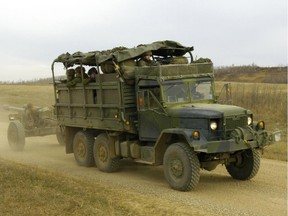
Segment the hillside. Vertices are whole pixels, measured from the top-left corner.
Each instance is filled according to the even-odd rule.
[[[261,67],[255,66],[251,65],[253,66],[241,66],[221,67],[217,67],[213,70],[215,70],[215,75],[216,81],[241,82],[245,82],[266,83],[276,83],[287,84],[287,67]]]

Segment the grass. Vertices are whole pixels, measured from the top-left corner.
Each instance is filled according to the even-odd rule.
[[[2,196],[0,203],[1,215],[81,215],[109,215],[109,211],[116,211],[123,215],[128,215],[129,211],[117,201],[116,193],[99,184],[94,188],[85,182],[57,174],[41,170],[37,168],[0,160],[0,172],[1,192]],[[112,207],[112,202],[114,203]]]
[[[250,82],[252,82],[257,83],[255,82],[262,83],[287,84],[287,66],[271,67],[259,67],[255,65],[245,65],[243,66],[235,66],[219,67],[215,68],[215,72],[216,80],[219,81]]]
[[[160,198],[147,194],[143,195],[122,189],[111,188],[103,183],[91,182],[85,178],[81,179],[65,176],[58,173],[49,171],[4,160],[0,159],[0,180],[1,184],[0,205],[0,211],[2,216],[25,215],[35,215],[39,216],[44,215],[95,215],[99,216],[104,215],[144,215],[189,215],[189,212],[196,211],[191,208],[180,203],[175,207],[175,202],[165,201]]]
[[[1,94],[0,95],[0,100],[1,104],[8,104],[12,106],[23,106],[23,105],[28,103],[32,103],[37,106],[50,106],[54,104],[53,86],[51,85],[45,84],[47,85],[0,85]]]

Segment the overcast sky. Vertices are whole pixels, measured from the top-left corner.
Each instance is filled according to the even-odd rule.
[[[186,46],[194,46],[193,56],[211,58],[215,66],[246,65],[272,66],[287,65],[287,0],[201,0],[148,0],[144,1],[130,0],[45,0],[8,0],[0,2],[0,60],[1,81],[17,81],[51,77],[51,63],[60,53],[80,51],[84,52],[96,50],[110,49],[117,46],[132,47],[142,43],[149,43],[160,40],[175,40]]]

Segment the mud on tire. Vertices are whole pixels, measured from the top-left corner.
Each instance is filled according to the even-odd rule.
[[[94,158],[96,165],[98,169],[104,172],[114,172],[118,170],[119,168],[120,163],[120,159],[121,158],[117,157],[112,158],[110,153],[109,152],[109,141],[108,136],[104,133],[100,133],[96,138],[94,145]]]
[[[187,144],[183,143],[176,143],[169,146],[166,151],[164,155],[164,159],[163,163],[164,167],[164,173],[166,180],[172,188],[181,191],[188,191],[196,187],[199,181],[200,177],[200,165],[199,160],[196,154]]]
[[[78,131],[75,135],[73,141],[73,150],[75,159],[78,165],[88,167],[94,166],[93,150],[94,136],[88,132],[86,131]]]

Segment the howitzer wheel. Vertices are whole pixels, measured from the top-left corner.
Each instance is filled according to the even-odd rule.
[[[73,150],[75,159],[78,164],[78,165],[88,167],[94,166],[93,150],[94,136],[88,132],[86,131],[78,131],[75,135],[73,141]]]
[[[22,151],[24,150],[25,142],[25,130],[23,125],[20,121],[16,120],[15,121],[11,121],[8,127],[7,138],[8,138],[8,142],[10,146],[13,151]]]
[[[120,162],[120,158],[118,157],[113,157],[112,159],[109,149],[109,140],[106,134],[102,133],[96,137],[96,139],[94,145],[94,158],[97,168],[102,171],[107,172],[113,172],[118,170],[119,168]]]
[[[236,161],[225,166],[228,172],[234,179],[243,180],[248,180],[252,178],[256,175],[259,170],[260,166],[260,160],[261,156],[259,151],[255,149],[248,149],[244,151],[235,155]]]
[[[164,173],[166,180],[172,188],[181,191],[188,191],[196,187],[199,181],[200,177],[200,165],[199,160],[196,154],[187,144],[183,143],[176,143],[169,146],[166,151],[164,155],[164,159],[163,163],[164,167]]]

